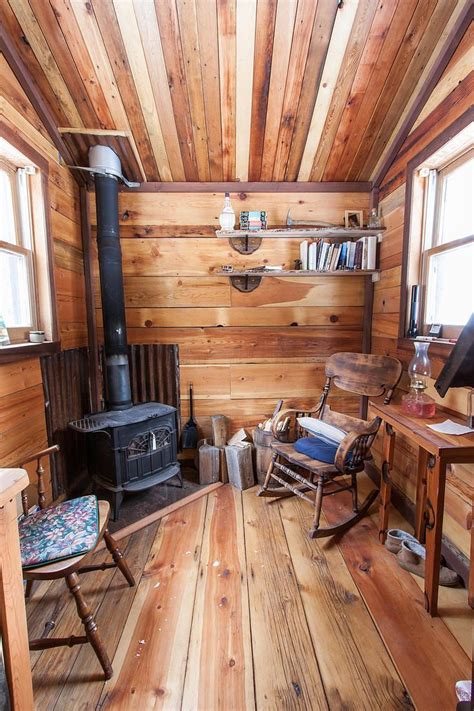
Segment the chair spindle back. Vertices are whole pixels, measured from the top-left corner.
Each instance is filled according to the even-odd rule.
[[[44,476],[45,472],[42,461],[45,457],[49,457],[60,450],[58,445],[54,445],[35,454],[28,458],[23,460],[16,465],[19,468],[24,468],[25,465],[33,461],[37,462],[36,472],[37,478],[38,503],[39,509],[44,509],[46,505],[46,499],[45,495],[46,489]],[[21,493],[22,506],[23,514],[27,517],[29,508],[27,491],[25,488]]]
[[[398,359],[388,356],[346,352],[340,352],[332,355],[327,360],[325,369],[326,379],[321,398],[321,406],[320,413],[322,413],[332,384],[343,390],[363,396],[374,397],[385,395],[383,404],[389,404],[402,373],[402,364]]]

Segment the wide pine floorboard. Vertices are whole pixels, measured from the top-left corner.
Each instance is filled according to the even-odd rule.
[[[469,677],[469,658],[441,618],[433,620],[423,611],[422,592],[410,574],[399,568],[394,557],[378,544],[375,524],[369,517],[338,539],[309,540],[306,534],[312,514],[305,502],[291,498],[279,501],[257,498],[254,489],[241,493],[226,485],[178,510],[121,543],[138,585],[130,589],[116,569],[82,575],[83,590],[94,611],[101,636],[113,661],[114,677],[105,684],[91,646],[60,648],[32,654],[35,697],[38,711],[57,709],[145,709],[221,711],[243,711],[254,709],[357,709],[454,709],[454,681]],[[81,633],[74,603],[64,591],[62,581],[38,584],[27,606],[30,637],[42,634],[45,624],[54,625],[54,636]],[[347,514],[349,501],[343,496],[325,498],[325,514],[329,523]],[[97,560],[106,559],[102,550]]]

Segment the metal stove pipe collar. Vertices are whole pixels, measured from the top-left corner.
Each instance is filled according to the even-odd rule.
[[[118,156],[110,147],[98,144],[90,147],[88,153],[89,165],[92,170],[100,174],[106,174],[111,177],[122,179],[122,174],[120,158]]]

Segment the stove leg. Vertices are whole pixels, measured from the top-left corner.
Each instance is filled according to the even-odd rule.
[[[120,507],[123,500],[123,491],[116,491],[112,493],[112,508],[111,517],[113,521],[117,520]]]

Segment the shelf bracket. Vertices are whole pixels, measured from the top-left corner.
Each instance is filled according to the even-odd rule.
[[[245,236],[233,237],[229,237],[229,244],[233,249],[241,254],[251,254],[257,250],[258,250],[261,245],[262,239],[263,238],[247,234]]]
[[[233,275],[235,276],[229,275],[230,280],[233,287],[242,292],[247,293],[251,292],[256,289],[260,285],[262,278],[261,276],[243,275],[239,276]]]

